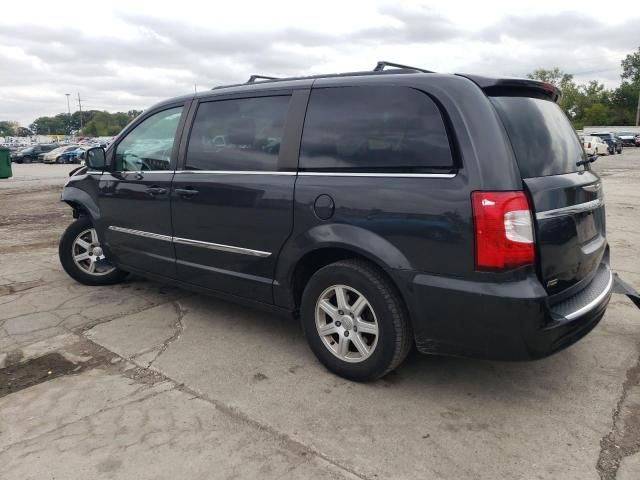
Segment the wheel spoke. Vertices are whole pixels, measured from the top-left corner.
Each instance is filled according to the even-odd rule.
[[[358,351],[362,356],[367,356],[369,353],[369,349],[359,333],[357,333],[350,337],[350,338],[352,342]]]
[[[369,334],[378,335],[378,327],[375,323],[371,322],[367,322],[360,319],[356,320],[356,324],[359,333],[364,333]]]
[[[319,307],[328,315],[333,319],[336,320],[338,317],[338,311],[328,300],[324,299],[319,303]]]
[[[362,313],[362,311],[368,304],[367,300],[362,295],[358,297],[358,298],[353,304],[350,308],[351,311],[354,316],[357,317]]]
[[[75,243],[82,248],[83,248],[86,250],[88,250],[90,246],[90,244],[82,239],[81,238],[77,238]]]
[[[90,231],[91,237],[91,242],[93,245],[97,245],[99,242],[98,243],[97,233],[95,229],[91,229]]]
[[[92,259],[88,267],[88,272],[90,273],[94,273],[95,271],[96,266],[96,262]]]
[[[338,309],[342,310],[346,310],[348,307],[348,303],[346,298],[346,294],[344,289],[345,288],[337,286],[339,287],[335,287],[336,300],[338,308]]]
[[[338,333],[338,328],[332,323],[330,323],[326,325],[318,328],[318,332],[319,332],[321,336],[325,336],[330,335],[336,333]]]
[[[74,259],[79,262],[85,260],[90,259],[90,257],[88,253],[86,252],[84,252],[80,254],[74,256]]]
[[[345,338],[344,336],[340,335],[339,337],[338,350],[338,354],[342,357],[346,357],[349,352],[349,339]]]

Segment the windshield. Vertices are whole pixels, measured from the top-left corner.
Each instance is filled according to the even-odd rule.
[[[529,178],[570,173],[578,171],[577,162],[585,159],[585,153],[576,133],[569,121],[559,106],[552,101],[535,98],[511,96],[507,97],[492,97],[491,101],[496,109],[504,125],[514,151],[522,178]]]

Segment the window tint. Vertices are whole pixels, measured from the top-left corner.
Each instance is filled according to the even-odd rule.
[[[149,117],[137,126],[118,144],[115,154],[115,161],[114,170],[121,171],[168,170],[172,168],[170,162],[175,136],[182,112],[183,107],[177,107],[159,112]]]
[[[257,171],[274,171],[278,169],[278,157],[290,96],[275,96],[216,101],[204,103],[199,106],[190,136],[185,169],[192,170]]]
[[[345,87],[316,89],[312,91],[303,133],[300,161],[300,168],[306,170],[417,172],[439,168],[451,169],[454,165],[446,129],[439,109],[427,95],[414,89],[403,87]]]
[[[571,124],[559,106],[552,101],[527,97],[493,97],[491,100],[502,120],[514,151],[521,176],[527,178],[569,173],[579,171],[576,162],[585,159],[585,153]]]

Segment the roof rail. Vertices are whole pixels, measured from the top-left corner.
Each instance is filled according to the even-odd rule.
[[[247,82],[245,82],[249,84],[251,83],[255,83],[255,81],[259,79],[264,80],[276,80],[279,78],[277,77],[268,76],[260,75],[251,75]]]
[[[435,73],[435,72],[428,70],[396,63],[385,61],[379,61],[373,70],[374,72],[383,71],[387,67],[391,67],[396,68],[413,70],[425,73]]]

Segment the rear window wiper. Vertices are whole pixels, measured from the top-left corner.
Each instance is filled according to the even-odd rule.
[[[598,158],[598,155],[595,155],[591,156],[586,158],[586,159],[576,162],[576,165],[579,166],[584,165],[595,162]]]

